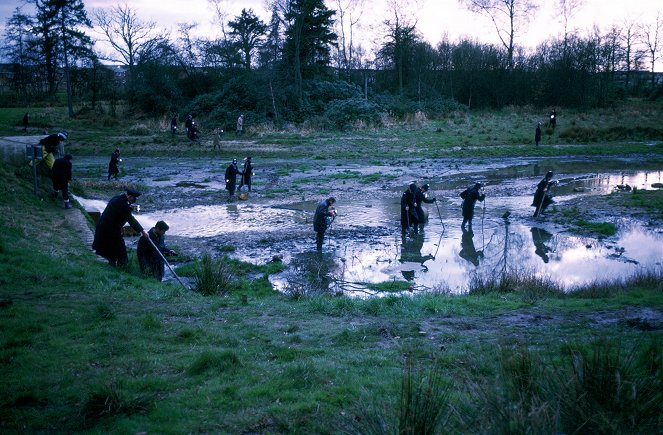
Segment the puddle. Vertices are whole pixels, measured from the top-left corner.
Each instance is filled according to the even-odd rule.
[[[431,177],[431,191],[439,197],[438,205],[428,204],[429,222],[421,236],[401,238],[399,223],[401,182],[397,181],[389,185],[377,183],[365,191],[359,186],[335,186],[338,215],[326,240],[322,255],[315,252],[311,218],[318,199],[300,201],[260,198],[259,193],[247,201],[225,202],[222,195],[206,198],[211,204],[167,208],[177,200],[177,194],[172,194],[173,200],[151,203],[135,216],[147,229],[163,218],[170,226],[168,238],[182,244],[205,239],[205,248],[232,244],[237,248],[233,255],[244,261],[262,264],[278,254],[288,264],[299,270],[317,271],[340,282],[354,284],[344,288],[346,294],[361,296],[368,293],[361,283],[378,283],[397,280],[410,282],[415,291],[442,290],[464,294],[473,278],[489,279],[506,272],[525,273],[552,280],[566,289],[597,281],[619,279],[638,272],[660,268],[663,263],[663,233],[617,216],[606,216],[606,220],[618,224],[619,234],[603,240],[574,235],[547,219],[538,220],[531,217],[534,208],[530,207],[534,187],[540,179],[535,165],[507,165],[470,174],[459,172],[441,180]],[[586,195],[605,195],[620,186],[650,190],[652,184],[663,182],[662,171],[622,171],[597,174],[578,174],[558,172],[559,185],[555,187],[555,202],[562,209],[565,202]],[[179,192],[188,189],[223,190],[220,171],[200,168],[200,163],[188,162],[183,169],[166,167],[157,182],[156,170],[146,169],[137,179],[148,185]],[[473,232],[462,232],[458,192],[475,179],[487,182],[485,204],[477,203]],[[103,211],[106,202],[77,198],[87,210]],[[273,277],[275,287],[282,289],[289,285],[287,275]],[[511,212],[508,224],[502,217],[505,211]]]

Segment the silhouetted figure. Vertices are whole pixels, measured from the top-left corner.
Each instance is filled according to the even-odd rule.
[[[321,251],[324,240],[324,236],[326,231],[331,225],[336,215],[336,211],[333,207],[336,201],[334,197],[331,197],[322,201],[317,204],[313,220],[313,226],[316,233],[316,250]]]
[[[535,252],[545,263],[549,263],[549,258],[547,254],[553,250],[545,244],[552,239],[553,235],[547,231],[541,228],[533,227],[532,226],[531,231],[533,242],[535,246]]]
[[[171,132],[172,136],[175,136],[177,131],[177,126],[178,122],[177,120],[177,116],[173,116],[170,124]]]
[[[482,184],[478,182],[474,186],[465,190],[461,192],[460,196],[463,200],[462,207],[462,211],[463,221],[461,226],[464,230],[466,224],[469,224],[469,228],[472,229],[472,220],[474,215],[474,211],[475,205],[477,201],[484,201],[486,195],[481,192]]]
[[[71,207],[69,196],[68,184],[72,177],[72,156],[67,153],[64,157],[56,159],[51,172],[51,176],[54,192],[54,196],[56,199],[59,191],[61,192],[64,203],[64,209],[70,209]]]
[[[549,123],[550,127],[554,130],[556,126],[557,118],[557,114],[555,109],[553,108],[550,113],[549,116]]]
[[[419,220],[416,208],[417,207],[416,200],[416,193],[417,187],[415,183],[411,183],[406,191],[402,194],[400,203],[401,209],[401,225],[403,235],[411,226],[414,230],[414,234],[418,234],[418,226]]]
[[[226,189],[229,193],[229,201],[235,193],[237,181],[237,175],[242,173],[238,169],[237,164],[237,160],[233,159],[230,165],[226,168],[225,175]]]
[[[479,258],[483,257],[483,251],[476,251],[473,240],[473,232],[471,228],[468,229],[462,228],[461,249],[458,255],[462,258],[477,266],[479,265]]]
[[[536,127],[535,134],[535,143],[537,147],[540,144],[541,140],[542,133],[541,130],[541,123],[539,122]]]
[[[115,149],[110,158],[108,169],[108,174],[107,179],[110,180],[112,176],[115,180],[119,174],[119,163],[122,161],[120,157],[121,154],[119,149]]]
[[[532,206],[536,207],[533,217],[538,217],[550,204],[554,202],[549,192],[550,187],[557,183],[552,179],[553,175],[553,171],[548,171],[543,179],[538,183],[536,192],[533,199]]]
[[[251,187],[253,172],[253,168],[251,158],[252,157],[248,156],[244,159],[242,174],[240,180],[239,190],[241,190],[244,185],[248,186],[248,191],[251,192]]]
[[[27,130],[29,122],[29,116],[28,112],[26,112],[22,120],[22,124],[23,128],[22,130],[23,132],[27,132]]]
[[[165,246],[165,234],[169,228],[166,222],[160,219],[148,232],[149,239],[151,239],[152,243],[145,237],[141,237],[138,242],[137,249],[137,255],[141,272],[154,277],[161,281],[163,278],[165,270],[165,262],[162,256],[172,256],[177,254]],[[158,252],[154,249],[154,245],[160,251]]]

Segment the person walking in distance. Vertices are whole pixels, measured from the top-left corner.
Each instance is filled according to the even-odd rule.
[[[253,172],[253,168],[251,158],[252,157],[248,156],[244,159],[242,174],[240,181],[239,189],[240,191],[245,184],[248,188],[248,191],[251,192],[251,187]]]
[[[226,189],[229,194],[229,200],[231,200],[235,193],[237,181],[237,175],[242,173],[238,169],[237,164],[237,160],[233,159],[229,166],[226,168],[225,175]]]
[[[119,149],[116,148],[111,155],[109,164],[108,169],[108,181],[112,177],[116,179],[119,173],[119,163],[122,161],[120,157],[121,154]]]
[[[475,205],[477,201],[484,201],[485,197],[481,190],[483,186],[480,182],[476,182],[473,186],[463,191],[459,196],[463,199],[462,210],[463,221],[461,227],[464,229],[467,223],[470,230],[472,227],[472,221],[474,214]]]
[[[324,236],[326,231],[337,214],[333,206],[336,201],[334,197],[329,197],[329,198],[318,203],[315,212],[313,222],[314,231],[316,232],[316,247],[318,251],[321,251],[324,240]]]
[[[241,113],[237,120],[236,127],[236,133],[238,136],[243,134],[244,128],[243,123],[244,125],[244,115],[242,114]]]
[[[536,127],[535,132],[535,143],[537,147],[540,144],[541,140],[542,133],[541,130],[541,123],[539,122]]]

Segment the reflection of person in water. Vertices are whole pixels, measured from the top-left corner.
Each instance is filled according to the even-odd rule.
[[[535,246],[535,252],[545,263],[549,263],[549,258],[547,254],[553,250],[545,244],[550,241],[553,235],[547,231],[541,228],[532,227],[531,230],[533,242]]]
[[[479,264],[479,258],[483,257],[483,251],[476,251],[473,240],[473,232],[471,228],[467,229],[463,227],[462,229],[461,250],[458,255],[476,266],[480,265]]]
[[[434,256],[430,254],[426,255],[422,255],[421,252],[424,242],[424,237],[407,238],[402,235],[401,242],[402,240],[401,251],[401,257],[399,261],[402,263],[411,262],[415,262],[420,264],[424,270],[429,269],[423,264],[427,261],[434,258]],[[414,277],[414,271],[403,271],[403,276],[408,280],[412,280]]]

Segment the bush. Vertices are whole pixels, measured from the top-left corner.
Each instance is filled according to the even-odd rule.
[[[373,102],[367,101],[362,98],[350,98],[350,99],[330,101],[325,111],[325,115],[334,126],[342,129],[359,123],[363,123],[372,126],[381,124],[381,118],[380,107]]]
[[[196,269],[194,279],[195,285],[194,290],[206,296],[213,295],[223,295],[231,293],[235,286],[235,279],[231,272],[230,266],[222,260],[213,260],[209,254],[205,254],[202,258]]]

